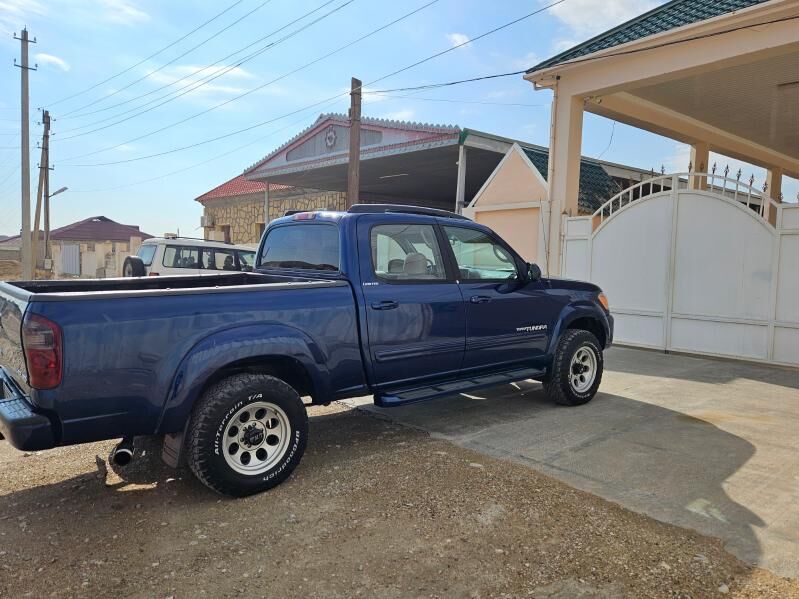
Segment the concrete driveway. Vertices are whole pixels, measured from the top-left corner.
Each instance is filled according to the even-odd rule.
[[[518,461],[570,484],[649,516],[723,539],[728,549],[744,560],[784,576],[799,577],[799,371],[614,347],[607,353],[605,374],[600,393],[588,406],[563,409],[548,402],[539,383],[527,382],[400,408],[381,409],[371,405],[371,397],[354,402],[363,409],[486,454]]]

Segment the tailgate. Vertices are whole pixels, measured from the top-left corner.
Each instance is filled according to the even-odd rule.
[[[21,330],[22,320],[28,301],[29,293],[8,283],[0,283],[0,365],[11,378],[28,394],[29,388],[27,384],[27,373],[21,338]]]

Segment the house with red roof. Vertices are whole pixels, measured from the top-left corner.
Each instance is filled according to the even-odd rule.
[[[122,224],[103,216],[95,216],[52,230],[50,236],[53,276],[57,278],[79,277],[86,278],[98,278],[122,276],[122,264],[126,256],[136,252],[142,240],[154,237],[140,230],[139,226]],[[14,236],[0,242],[0,249],[11,250],[19,250],[20,236]],[[44,233],[40,232],[40,261],[44,255]]]

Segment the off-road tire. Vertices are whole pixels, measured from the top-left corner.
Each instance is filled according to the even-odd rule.
[[[242,497],[262,492],[278,485],[288,478],[300,461],[306,447],[308,434],[308,419],[304,404],[295,390],[285,382],[273,376],[243,373],[234,375],[215,384],[207,390],[195,406],[187,430],[186,454],[189,467],[201,482],[218,493],[235,497]],[[235,471],[222,455],[225,445],[223,437],[227,426],[238,412],[247,405],[260,402],[268,402],[280,408],[289,419],[288,445],[282,458],[269,469],[256,475],[244,474]]]
[[[127,256],[124,261],[122,271],[124,277],[137,277],[146,276],[146,268],[141,258],[137,256]]]
[[[595,335],[588,331],[577,329],[568,329],[562,336],[556,349],[551,370],[547,378],[543,383],[545,392],[557,404],[567,406],[576,406],[585,404],[592,400],[596,393],[601,382],[604,362],[601,346]],[[582,348],[586,348],[594,353],[596,361],[596,372],[593,382],[588,389],[582,392],[575,390],[570,381],[572,362],[575,353]]]

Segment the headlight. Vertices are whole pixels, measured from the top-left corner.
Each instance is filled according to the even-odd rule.
[[[609,306],[609,302],[606,296],[603,292],[600,292],[597,298],[599,302],[607,312],[610,312]]]

